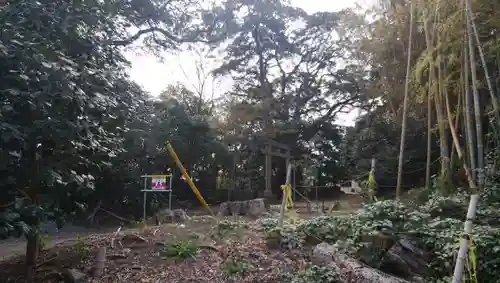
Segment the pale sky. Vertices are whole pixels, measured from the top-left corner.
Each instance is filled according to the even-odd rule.
[[[148,92],[155,96],[157,95],[169,85],[179,82],[191,87],[197,81],[196,70],[196,62],[199,61],[199,56],[191,52],[182,52],[178,54],[163,54],[163,62],[153,55],[141,54],[137,54],[134,52],[126,52],[127,59],[131,61],[132,66],[129,72],[131,78],[144,88]],[[344,8],[353,7],[357,3],[363,6],[373,2],[373,0],[291,0],[292,5],[299,7],[310,13],[321,11],[337,11]],[[231,82],[223,81],[213,84],[209,81],[206,88],[214,91],[215,96],[219,95],[227,91],[231,88]],[[340,115],[337,123],[345,125],[353,125],[353,120],[357,115],[357,110],[349,114]],[[207,70],[208,71],[215,66],[214,61],[206,60]]]

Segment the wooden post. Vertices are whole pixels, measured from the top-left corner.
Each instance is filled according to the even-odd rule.
[[[264,171],[265,169],[265,186],[264,197],[267,198],[271,198],[272,196],[272,188],[271,190],[272,184],[272,158],[270,150],[270,145],[266,143],[264,152],[265,154],[265,166]]]
[[[106,256],[106,247],[100,247],[97,252],[94,265],[93,272],[92,272],[94,277],[99,277],[103,275],[104,271]]]

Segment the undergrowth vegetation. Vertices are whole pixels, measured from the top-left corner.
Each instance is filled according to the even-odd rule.
[[[281,281],[285,283],[308,283],[312,282],[319,283],[338,283],[342,282],[338,273],[334,271],[327,268],[314,265],[310,265],[303,271],[297,274],[283,274]]]
[[[432,273],[430,280],[436,282],[451,275],[469,201],[467,194],[459,193],[452,196],[442,196],[436,193],[429,193],[419,202],[398,202],[390,200],[381,201],[364,205],[357,214],[346,216],[332,216],[326,215],[303,221],[297,225],[285,224],[282,229],[278,227],[276,219],[263,219],[259,222],[267,237],[275,237],[279,235],[281,248],[301,248],[308,244],[323,242],[334,244],[340,249],[354,257],[359,258],[366,247],[366,236],[382,231],[391,235],[394,239],[407,238],[417,239],[420,245],[432,254],[430,265]],[[482,192],[477,218],[473,230],[473,239],[476,249],[478,274],[479,282],[500,282],[500,275],[496,271],[500,266],[500,230],[497,225],[500,187],[496,186],[490,186]],[[379,261],[365,262],[377,269]]]
[[[185,259],[188,258],[193,257],[197,254],[199,250],[199,246],[193,241],[187,240],[175,240],[177,241],[170,242],[165,244],[160,254],[165,257],[172,257]]]

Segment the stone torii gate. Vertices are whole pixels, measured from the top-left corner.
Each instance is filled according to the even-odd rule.
[[[265,156],[265,164],[264,168],[265,172],[265,185],[264,198],[272,198],[272,157],[280,157],[285,159],[286,163],[286,168],[288,168],[289,163],[290,165],[291,157],[290,148],[283,144],[277,142],[269,138],[264,141],[264,149],[261,149],[261,151]]]

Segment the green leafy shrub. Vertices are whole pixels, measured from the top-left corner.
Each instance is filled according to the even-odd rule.
[[[178,240],[168,243],[165,244],[161,252],[162,255],[166,257],[171,257],[186,258],[193,257],[197,254],[199,250],[199,246],[194,242],[189,240]]]
[[[231,260],[227,261],[226,261],[223,266],[223,270],[228,274],[231,275],[244,274],[248,269],[248,265],[242,262]]]
[[[460,193],[454,196],[445,197],[434,194],[423,205],[411,207],[399,202],[388,200],[365,205],[356,214],[348,216],[322,216],[307,220],[287,232],[304,241],[313,238],[330,243],[335,244],[345,252],[353,256],[358,256],[361,250],[366,248],[366,243],[363,242],[365,236],[384,228],[390,230],[396,239],[400,237],[413,237],[419,240],[424,247],[433,254],[430,266],[433,271],[433,278],[429,278],[429,282],[448,276],[452,273],[469,199],[467,195]],[[478,272],[481,282],[500,282],[500,275],[495,272],[500,266],[500,244],[497,239],[500,238],[500,229],[486,224],[486,219],[495,218],[498,210],[492,208],[492,201],[483,198],[478,209],[479,221],[475,222],[473,239],[477,250]],[[498,195],[489,189],[488,195]]]
[[[306,243],[317,243],[322,241],[337,245],[339,249],[357,258],[367,249],[366,236],[385,229],[390,231],[395,240],[401,237],[412,237],[417,239],[422,246],[432,253],[432,259],[430,266],[433,272],[433,278],[427,278],[428,282],[436,282],[452,274],[470,196],[463,192],[459,192],[451,196],[442,196],[436,193],[427,194],[423,203],[418,202],[408,205],[404,203],[390,200],[380,201],[364,205],[356,214],[345,216],[321,216],[306,220],[297,225],[284,225],[283,229],[278,229],[278,219],[266,218],[260,220],[260,225],[267,235],[273,235],[279,237],[281,245],[287,248],[297,248]],[[478,269],[478,276],[481,282],[500,282],[500,274],[496,273],[500,266],[500,229],[490,225],[495,221],[499,222],[500,202],[500,187],[493,185],[487,187],[481,194],[477,215],[477,221],[475,221],[473,238],[476,249]],[[376,268],[379,260],[372,260],[369,264]]]
[[[91,252],[89,247],[85,242],[83,238],[82,238],[80,234],[77,234],[77,238],[74,246],[75,250],[76,253],[83,259],[85,259],[89,257]]]
[[[260,218],[257,222],[257,223],[260,227],[262,231],[267,232],[268,232],[271,230],[272,230],[277,227],[279,223],[278,219],[274,218]]]
[[[278,246],[281,248],[292,250],[290,249],[298,249],[303,247],[305,240],[304,235],[293,226],[287,225],[282,228],[277,227],[268,230],[265,234],[266,241],[272,241],[276,243],[269,246]]]

